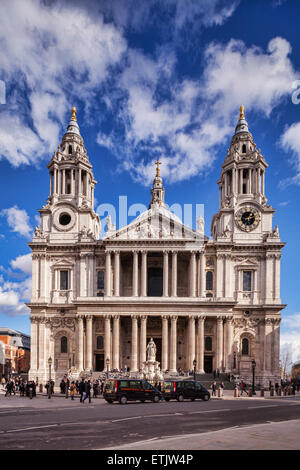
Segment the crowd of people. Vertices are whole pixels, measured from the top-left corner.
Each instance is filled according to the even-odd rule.
[[[26,396],[31,398],[36,396],[36,383],[33,381],[26,380],[20,377],[12,378],[8,379],[7,381],[4,375],[1,379],[1,383],[2,387],[5,391],[5,397],[14,395],[15,396],[17,392],[22,396]]]

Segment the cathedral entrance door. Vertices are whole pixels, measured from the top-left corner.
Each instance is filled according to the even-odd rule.
[[[96,354],[95,369],[97,371],[103,371],[104,369],[104,355],[103,353],[101,354]]]
[[[213,369],[213,356],[204,355],[204,372],[207,373],[212,373]]]
[[[162,352],[162,339],[160,338],[153,337],[153,340],[156,346],[156,361],[160,362],[160,366],[161,368]],[[151,338],[149,336],[147,339],[147,344],[148,344]]]
[[[148,268],[148,291],[147,295],[150,296],[162,296],[163,294],[163,269],[159,267]]]

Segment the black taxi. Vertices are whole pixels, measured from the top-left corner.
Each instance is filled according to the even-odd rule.
[[[201,399],[207,402],[210,398],[210,393],[200,382],[192,380],[170,380],[165,380],[163,387],[163,397],[165,401],[174,400],[181,402],[185,399],[190,399],[193,401],[197,399]]]
[[[105,383],[103,395],[105,400],[109,403],[112,403],[113,401],[117,401],[121,404],[125,404],[129,401],[139,401],[144,402],[147,400],[156,403],[160,401],[162,397],[162,393],[149,383],[145,380],[120,378],[122,379],[107,379]]]

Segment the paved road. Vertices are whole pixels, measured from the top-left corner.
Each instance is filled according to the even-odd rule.
[[[265,399],[249,398],[234,399],[229,395],[222,399],[213,399],[208,402],[201,401],[180,403],[176,402],[146,403],[130,403],[124,406],[117,404],[109,405],[101,399],[94,400],[91,404],[80,404],[78,399],[73,402],[62,397],[55,397],[50,400],[43,396],[33,399],[14,397],[5,397],[0,395],[0,449],[98,449],[111,448],[118,449],[122,445],[136,443],[136,448],[140,448],[138,442],[153,439],[164,439],[164,445],[172,447],[172,443],[166,439],[182,436],[183,440],[177,440],[176,449],[186,449],[186,436],[203,434],[203,440],[206,433],[237,427],[278,422],[300,420],[300,397],[292,397]],[[245,439],[238,448],[245,448]],[[135,449],[135,445],[127,448]]]

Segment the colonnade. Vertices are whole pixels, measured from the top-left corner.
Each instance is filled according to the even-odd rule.
[[[186,335],[187,345],[186,369],[193,369],[193,362],[196,358],[196,368],[198,373],[204,373],[205,336],[204,332],[206,315],[189,315],[188,320],[188,330]],[[177,372],[178,364],[177,358],[178,336],[177,329],[178,315],[172,314],[161,314],[161,337],[162,341],[161,362],[161,367],[163,371],[167,370],[172,373]],[[217,323],[216,333],[215,356],[216,368],[227,371],[232,370],[231,357],[233,345],[233,327],[232,316],[220,316],[214,317]],[[147,336],[147,325],[148,315],[130,315],[131,323],[131,340],[130,369],[132,373],[138,372],[146,358]],[[119,370],[125,366],[121,364],[120,347],[121,315],[104,315],[104,360],[109,360],[109,368]],[[78,316],[78,366],[80,370],[86,369],[93,369],[93,315],[86,315],[86,360],[84,361],[84,336],[83,316]]]

